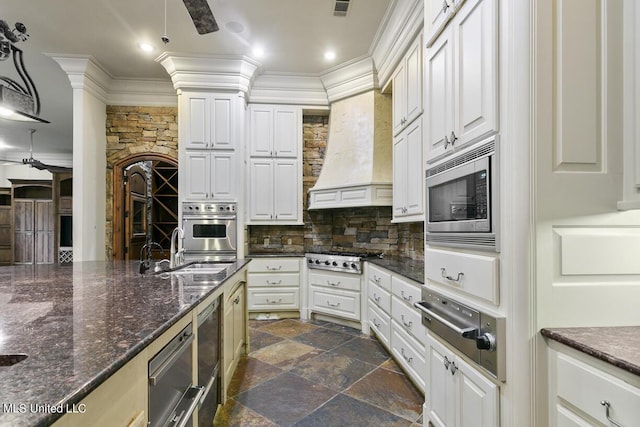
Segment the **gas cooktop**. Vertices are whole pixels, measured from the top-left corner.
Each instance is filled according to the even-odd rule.
[[[321,269],[339,272],[345,272],[355,274],[362,274],[362,260],[366,258],[375,257],[382,257],[382,254],[378,253],[357,253],[337,251],[326,251],[328,252],[308,253],[305,254],[309,268],[316,269]]]

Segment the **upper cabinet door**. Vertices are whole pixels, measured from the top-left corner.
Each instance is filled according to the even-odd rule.
[[[452,23],[455,43],[454,68],[456,77],[453,95],[456,101],[456,108],[454,128],[458,140],[455,144],[459,146],[476,141],[498,130],[498,69],[497,4],[496,0],[468,0],[458,13]]]
[[[273,156],[278,157],[297,157],[302,134],[301,123],[301,109],[297,107],[275,107],[273,111],[273,117],[274,121],[273,126],[274,130],[273,143]]]
[[[273,154],[273,106],[253,105],[250,108],[250,156],[256,156],[271,157]]]
[[[410,123],[423,112],[423,71],[422,62],[422,36],[419,35],[410,49],[406,57],[405,65],[406,73],[406,89],[405,102],[406,126]]]
[[[455,7],[457,7],[465,0],[425,0],[425,34],[426,46],[430,47],[447,24],[454,12]]]
[[[210,114],[211,118],[210,122],[211,148],[218,149],[232,149],[236,147],[233,140],[233,122],[232,117],[233,105],[233,101],[231,97],[222,97],[217,95],[210,100]]]
[[[453,130],[454,101],[453,94],[454,73],[453,66],[453,46],[452,31],[448,27],[433,45],[427,50],[425,95],[426,99],[426,118],[425,127],[426,131],[425,156],[427,161],[438,158],[445,154],[446,150],[451,148],[449,140],[450,134]]]
[[[298,160],[292,159],[276,159],[274,167],[274,191],[275,195],[274,202],[274,211],[275,219],[281,221],[298,221],[300,212],[300,189],[298,184],[299,180],[299,173]]]
[[[406,112],[406,77],[405,62],[401,61],[393,76],[393,90],[392,99],[393,135],[397,135],[404,128]]]
[[[186,140],[184,141],[186,148],[194,148],[199,149],[208,148],[209,144],[208,128],[207,124],[208,110],[208,101],[206,96],[190,96],[185,100],[187,113],[186,118]]]

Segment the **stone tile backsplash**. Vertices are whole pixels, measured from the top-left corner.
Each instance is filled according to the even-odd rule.
[[[308,211],[307,191],[314,185],[321,170],[327,143],[328,127],[328,116],[305,116],[303,120],[304,153],[303,160],[303,174],[304,226],[253,225],[248,227],[249,253],[295,253],[316,251],[341,250],[352,252],[384,253],[388,255],[398,255],[421,260],[424,254],[424,232],[423,223],[391,223],[392,215],[391,207],[372,207],[333,209]]]

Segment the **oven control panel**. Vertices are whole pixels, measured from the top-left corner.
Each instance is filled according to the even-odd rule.
[[[227,202],[221,203],[213,203],[191,202],[184,202],[182,205],[182,209],[183,215],[201,215],[230,214],[236,212],[236,203]]]

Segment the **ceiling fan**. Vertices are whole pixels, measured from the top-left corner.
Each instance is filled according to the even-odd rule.
[[[36,129],[29,129],[30,137],[30,153],[29,158],[25,158],[20,161],[16,160],[0,159],[0,165],[4,165],[21,164],[30,166],[39,170],[47,170],[52,173],[71,173],[73,168],[52,165],[46,164],[38,160],[33,157],[33,135],[36,131]]]
[[[189,13],[198,33],[201,34],[206,34],[218,31],[219,29],[218,25],[208,4],[208,0],[182,0]]]

